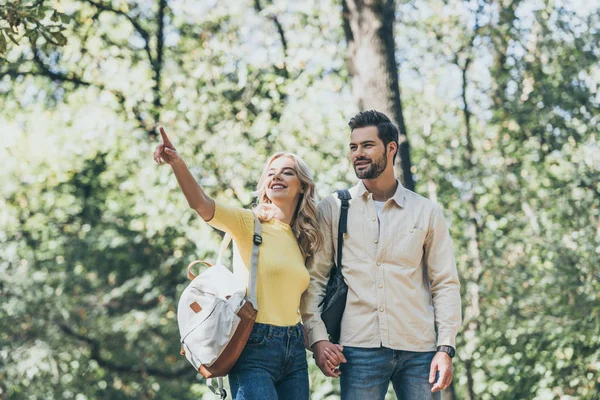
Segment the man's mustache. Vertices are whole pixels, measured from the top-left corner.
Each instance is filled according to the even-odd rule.
[[[359,158],[354,161],[354,166],[356,166],[358,162],[363,161],[373,162],[372,161],[371,159],[366,157],[361,157],[363,158]]]

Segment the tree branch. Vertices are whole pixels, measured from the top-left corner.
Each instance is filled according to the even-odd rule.
[[[125,17],[132,25],[136,31],[140,34],[144,41],[144,48],[150,63],[153,64],[154,60],[150,47],[150,36],[147,30],[146,30],[132,17],[123,11],[114,8],[108,5],[101,2],[96,2],[92,0],[83,0],[86,2],[94,6],[100,10],[105,11],[111,12],[117,15]]]
[[[159,0],[158,9],[158,27],[156,35],[157,42],[156,53],[156,60],[151,64],[154,71],[154,85],[153,90],[154,94],[152,114],[154,119],[154,124],[159,123],[161,112],[161,84],[164,50],[164,26],[165,10],[167,6],[167,0]],[[148,130],[150,138],[151,137],[155,136],[154,127]]]
[[[269,19],[273,22],[279,35],[281,41],[283,52],[284,60],[283,65],[284,63],[283,72],[286,79],[289,75],[286,65],[285,60],[287,59],[287,55],[288,46],[285,32],[281,23],[276,15],[270,15]],[[263,9],[260,3],[260,0],[254,0],[254,7],[258,14],[262,13]]]
[[[83,80],[75,76],[71,75],[58,74],[49,70],[35,71],[32,70],[28,71],[8,70],[0,72],[0,79],[4,76],[9,76],[14,79],[23,76],[41,76],[49,78],[55,81],[64,82],[69,82],[73,83],[78,86],[99,86],[92,83]]]

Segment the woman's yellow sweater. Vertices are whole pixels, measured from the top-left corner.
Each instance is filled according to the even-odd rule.
[[[258,314],[256,322],[280,326],[291,326],[300,322],[299,305],[301,296],[308,286],[309,280],[309,274],[305,266],[305,262],[294,234],[290,226],[276,219],[262,223],[262,243],[259,248],[257,287]],[[247,271],[250,265],[253,241],[254,217],[252,211],[215,202],[215,215],[208,223],[212,226],[231,235],[238,248]]]

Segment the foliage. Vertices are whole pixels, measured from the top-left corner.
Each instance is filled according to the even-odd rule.
[[[5,4],[0,6],[0,63],[4,58],[11,44],[18,46],[20,41],[23,37],[27,37],[32,45],[38,45],[38,38],[41,38],[42,46],[47,47],[52,45],[57,46],[64,46],[68,39],[62,34],[70,20],[69,16],[48,5],[46,1],[42,0],[31,0],[27,1],[15,0],[10,0]]]
[[[355,180],[346,156],[347,120],[356,110],[349,85],[339,1],[168,2],[163,0],[66,0],[58,3],[65,19],[36,27],[59,25],[67,41],[58,47],[38,34],[38,41],[20,40],[26,32],[23,21],[14,35],[19,45],[11,48],[0,68],[0,119],[6,133],[1,146],[0,194],[0,399],[112,398],[172,399],[213,398],[179,353],[175,305],[186,282],[184,267],[193,259],[215,257],[219,236],[189,210],[168,168],[156,168],[151,159],[158,124],[163,125],[203,186],[219,200],[248,207],[263,162],[277,150],[294,150],[313,167],[320,197]],[[403,103],[418,191],[443,205],[450,223],[463,286],[465,326],[459,337],[455,387],[457,398],[512,399],[595,398],[600,390],[600,297],[600,206],[598,130],[599,32],[597,5],[578,10],[570,3],[430,0],[398,2],[396,38]],[[312,398],[338,398],[339,384],[323,377],[310,361]],[[8,4],[22,14],[35,5],[47,8],[37,21],[47,21],[53,12],[45,2]]]

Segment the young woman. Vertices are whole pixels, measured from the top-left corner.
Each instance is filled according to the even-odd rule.
[[[321,247],[322,238],[317,227],[317,211],[315,203],[315,187],[308,167],[304,161],[292,153],[276,153],[268,161],[257,186],[258,205],[254,210],[262,224],[263,241],[260,247],[258,263],[257,298],[259,308],[255,325],[245,348],[229,375],[233,400],[309,399],[308,369],[299,312],[300,297],[309,285],[309,275],[305,266],[305,259]],[[246,265],[250,265],[254,219],[252,211],[217,202],[204,193],[162,128],[159,129],[164,143],[159,144],[154,153],[154,160],[159,164],[166,162],[171,166],[190,207],[195,210],[208,224],[231,235],[236,244]]]

